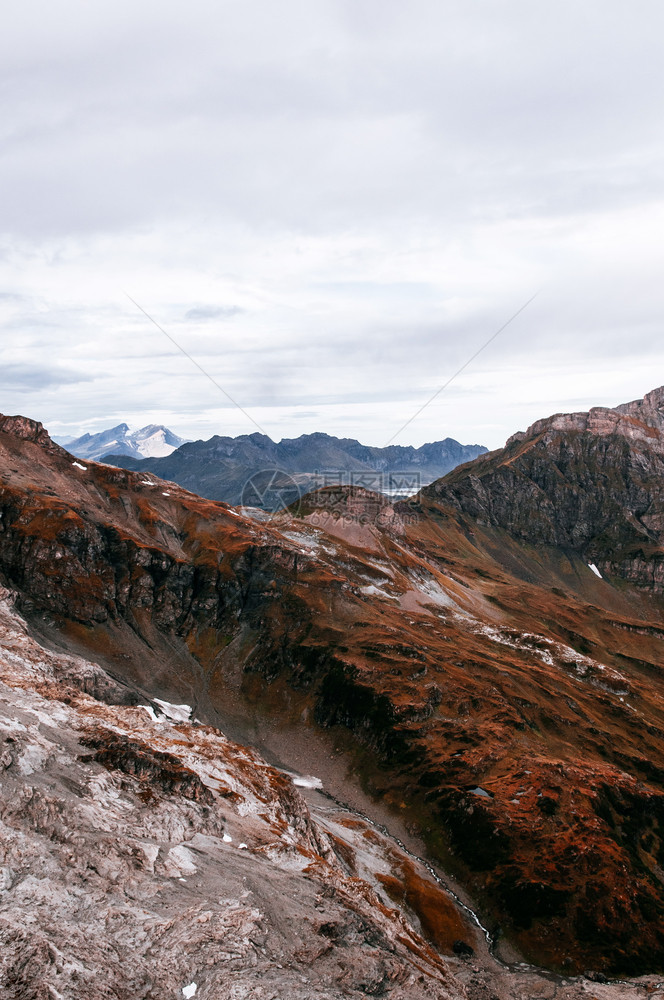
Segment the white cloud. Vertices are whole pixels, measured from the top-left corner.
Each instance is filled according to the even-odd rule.
[[[0,409],[35,416],[60,433],[128,423],[165,422],[187,437],[253,431],[253,425],[126,299],[126,291],[274,438],[320,429],[382,445],[537,289],[539,297],[397,440],[412,444],[448,435],[493,446],[545,412],[633,398],[664,381],[661,275],[664,193],[660,168],[664,141],[659,103],[664,75],[659,50],[664,11],[654,0],[546,4],[540,0],[516,0],[510,6],[445,0],[341,0],[182,4],[27,0],[6,13],[0,45],[3,136],[0,327],[5,367]]]

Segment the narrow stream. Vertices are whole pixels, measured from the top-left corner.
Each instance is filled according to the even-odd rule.
[[[490,957],[503,967],[510,970],[514,968],[540,970],[522,963],[517,966],[511,966],[496,957],[494,952],[495,942],[491,933],[483,924],[475,911],[462,900],[450,887],[429,862],[416,854],[384,825],[375,821],[368,816],[350,806],[323,789],[317,789],[317,794],[331,802],[341,811],[357,818],[378,831],[388,841],[396,845],[404,854],[424,868],[435,881],[455,902],[470,918],[484,936]]]
[[[483,923],[479,915],[460,897],[431,863],[412,850],[382,822],[373,819],[363,811],[326,790],[324,777],[320,785],[310,786],[298,783],[300,791],[312,797],[315,803],[315,796],[373,828],[411,860],[421,866],[455,903],[482,935],[486,943],[487,960],[504,972],[519,977],[531,975],[563,989],[589,982],[585,976],[564,976],[523,961],[519,962],[504,961],[496,953],[497,939]],[[217,708],[209,704],[201,707],[201,711],[210,716],[211,724],[217,726],[238,742],[252,747],[274,766],[291,779],[301,778],[303,782],[307,780],[301,769],[305,759],[310,767],[315,761],[321,763],[315,748],[308,743],[301,744],[290,732],[288,741],[274,738],[278,731],[264,725],[264,721],[254,716],[249,721],[243,711],[238,712],[231,721],[225,712],[223,718]],[[622,987],[639,990],[644,989],[640,984],[630,980],[610,979],[603,986]],[[655,985],[656,990],[664,988],[663,982]]]
[[[417,855],[398,837],[390,832],[384,824],[375,821],[365,814],[344,802],[322,788],[316,788],[309,791],[335,804],[339,810],[359,819],[376,830],[389,842],[393,843],[410,859],[423,867],[441,888],[454,900],[457,905],[471,920],[484,936],[490,959],[504,970],[515,975],[531,974],[561,986],[568,985],[585,981],[584,976],[566,977],[526,962],[511,963],[503,961],[495,953],[496,940],[475,911],[458,896],[445,880],[427,860]],[[639,985],[628,980],[614,979],[607,979],[605,985],[634,987]],[[283,771],[291,776],[293,772]]]

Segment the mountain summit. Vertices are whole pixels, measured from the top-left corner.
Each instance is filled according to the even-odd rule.
[[[95,434],[87,433],[75,439],[64,439],[62,443],[73,455],[90,461],[101,461],[108,453],[139,458],[151,458],[168,456],[186,442],[163,425],[151,424],[132,432],[125,422],[114,427]]]
[[[538,545],[554,546],[580,555],[609,576],[620,577],[648,589],[664,592],[664,386],[635,401],[612,408],[594,408],[587,412],[559,414],[537,421],[528,430],[511,436],[505,448],[482,456],[477,462],[459,469],[425,489],[426,496],[473,517],[480,523],[504,529],[516,538]]]

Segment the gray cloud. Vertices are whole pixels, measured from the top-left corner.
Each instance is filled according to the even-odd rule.
[[[379,443],[460,365],[536,290],[541,296],[408,431],[414,442],[450,434],[494,444],[546,410],[638,396],[664,379],[664,350],[660,330],[664,293],[659,272],[664,240],[664,128],[660,107],[664,76],[660,50],[664,8],[655,0],[622,1],[516,0],[508,5],[456,0],[339,0],[227,3],[197,0],[193,14],[178,4],[30,0],[7,11],[0,40],[0,106],[4,142],[0,166],[0,259],[4,268],[0,312],[6,358],[2,391],[21,395],[15,404],[60,427],[93,419],[170,420],[186,437],[204,436],[231,418],[221,395],[122,297],[124,288],[243,405],[256,407],[278,437],[304,428],[347,432]],[[60,373],[35,361],[43,357],[59,357]],[[38,392],[67,383],[68,394]]]
[[[0,369],[0,389],[4,391],[32,392],[38,390],[50,389],[90,382],[92,376],[57,366],[51,367],[25,363],[4,363]]]
[[[322,3],[304,19],[300,2],[280,5],[282,17],[271,17],[268,3],[248,3],[242,12],[202,1],[198,18],[188,24],[172,6],[156,21],[153,10],[119,3],[115,14],[82,17],[79,4],[70,4],[80,20],[75,38],[64,36],[53,8],[44,3],[30,28],[22,23],[5,67],[5,81],[22,97],[5,108],[10,126],[1,177],[14,196],[6,207],[15,226],[30,232],[64,232],[122,225],[200,210],[262,225],[283,224],[313,230],[360,220],[468,217],[468,212],[530,214],[534,205],[549,213],[642,199],[658,187],[658,177],[647,165],[662,139],[654,125],[659,109],[660,64],[657,37],[664,18],[656,2],[641,3],[643,19],[615,2],[588,2],[582,11],[568,0],[556,5],[554,18],[542,3],[517,2],[510,8],[462,8],[458,3],[417,2],[406,16],[386,15],[383,3],[360,4],[371,13],[372,33],[335,3]],[[36,61],[50,31],[56,43],[43,66]]]
[[[237,306],[199,306],[189,309],[185,314],[185,320],[199,322],[217,319],[229,319],[242,313],[244,310]]]

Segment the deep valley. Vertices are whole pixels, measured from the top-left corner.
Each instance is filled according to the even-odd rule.
[[[664,390],[631,405],[544,419],[497,451],[478,457],[400,503],[358,487],[323,488],[275,515],[207,500],[155,475],[75,460],[29,418],[0,417],[0,570],[6,621],[1,656],[6,690],[22,692],[19,738],[5,730],[3,792],[28,783],[31,803],[93,797],[82,820],[68,819],[72,805],[35,805],[2,821],[27,839],[8,868],[27,873],[45,837],[62,862],[66,844],[100,836],[100,810],[109,810],[107,837],[121,841],[115,874],[98,871],[100,891],[135,880],[141,902],[200,868],[191,851],[205,855],[203,885],[222,895],[220,845],[235,823],[246,845],[227,878],[249,878],[249,859],[257,850],[292,903],[295,923],[317,909],[309,885],[333,887],[334,914],[322,903],[321,927],[349,920],[355,930],[311,931],[331,944],[315,987],[286,977],[275,987],[290,996],[553,997],[651,996],[664,965],[664,623],[663,618]],[[241,992],[226,991],[214,956],[228,930],[223,921],[203,948],[212,997],[277,997],[266,989],[277,951]],[[32,962],[42,969],[49,948],[18,936],[7,953],[17,991]],[[145,950],[135,984],[87,996],[156,996],[157,966]],[[241,772],[260,802],[247,821],[236,763],[244,755]],[[234,944],[233,982],[245,983],[248,951]],[[169,841],[167,812],[185,809],[188,823]],[[161,717],[157,700],[192,708],[182,719]],[[367,933],[372,942],[371,968],[352,957]],[[128,861],[135,838],[153,844],[140,864]],[[297,793],[285,772],[319,779]],[[320,968],[308,937],[299,944],[310,966]],[[642,976],[633,986],[602,985],[601,980]],[[61,967],[57,975],[74,975],[60,938]],[[214,780],[201,771],[200,758],[215,762]],[[186,943],[187,930],[176,921],[169,932]],[[123,795],[135,818],[120,822]],[[545,976],[518,965],[521,961],[550,971]],[[233,761],[232,774],[219,772],[220,760]],[[172,967],[173,990],[185,967]],[[56,792],[47,782],[57,761]],[[487,928],[488,944],[468,910]]]

